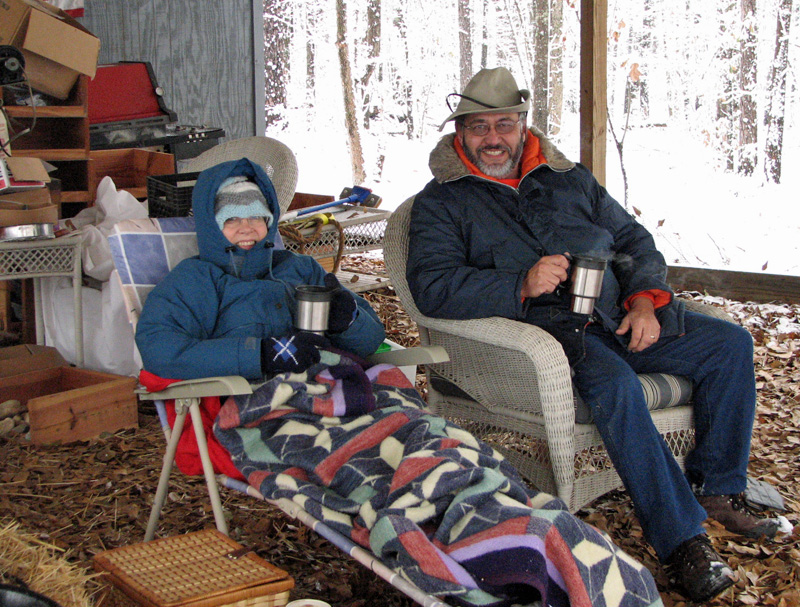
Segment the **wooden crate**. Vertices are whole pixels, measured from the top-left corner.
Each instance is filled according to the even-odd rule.
[[[120,429],[138,427],[137,399],[134,390],[137,383],[135,378],[116,375],[66,366],[48,367],[0,378],[0,402],[13,398],[28,406],[31,438],[33,444],[65,443],[97,437],[104,432],[113,432]]]
[[[111,176],[117,189],[127,191],[139,200],[147,197],[147,177],[151,175],[175,174],[175,164],[174,155],[155,151],[135,148],[125,149],[96,150],[90,152],[92,179],[95,189],[104,176]]]
[[[11,295],[8,281],[0,281],[0,331],[7,333],[11,332],[12,317],[11,308]]]
[[[288,601],[290,591],[294,586],[294,580],[281,570],[215,529],[202,531],[125,546],[97,554],[93,560],[95,570],[104,574],[103,580],[108,589],[97,607],[284,607]]]

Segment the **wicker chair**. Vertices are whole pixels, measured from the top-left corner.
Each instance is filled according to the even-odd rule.
[[[406,280],[409,222],[413,197],[401,205],[389,219],[384,239],[384,254],[389,276],[403,306],[418,325],[422,343],[440,345],[447,350],[451,362],[427,366],[429,405],[441,415],[452,419],[502,452],[533,485],[564,500],[572,512],[622,484],[607,454],[596,426],[579,413],[584,406],[574,395],[570,368],[561,346],[552,336],[536,326],[500,317],[470,320],[448,320],[431,318],[422,314],[415,305]],[[641,376],[654,422],[681,465],[693,446],[694,437],[692,408],[686,404],[690,398],[691,384],[684,378],[662,375]],[[713,307],[687,302],[692,309],[730,320],[725,313]],[[653,389],[653,380],[678,389],[666,396]],[[689,386],[681,395],[681,385]]]

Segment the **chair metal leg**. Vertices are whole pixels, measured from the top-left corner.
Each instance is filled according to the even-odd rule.
[[[217,529],[222,533],[227,536],[229,532],[224,516],[217,481],[214,472],[212,463],[209,455],[207,442],[202,423],[199,407],[200,401],[192,398],[189,408],[197,441],[210,501],[211,503]]]
[[[169,477],[173,467],[175,455],[185,422],[186,415],[189,409],[188,403],[184,402],[180,404],[176,401],[176,418],[172,432],[164,455],[161,473],[149,519],[144,540],[146,542],[153,539],[163,506],[166,500],[169,482]],[[198,399],[191,399],[199,403]]]

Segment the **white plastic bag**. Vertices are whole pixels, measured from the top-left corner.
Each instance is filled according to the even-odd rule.
[[[107,238],[114,224],[121,220],[147,218],[147,208],[128,192],[118,190],[110,177],[104,177],[98,186],[96,204],[81,211],[71,221],[82,238],[82,262],[84,273],[101,282],[101,289],[82,287],[84,368],[122,375],[137,375],[139,368],[135,356],[133,333],[127,317],[119,285],[109,279],[114,268]],[[45,328],[45,343],[56,348],[68,362],[76,363],[72,280],[68,278],[43,278],[41,282],[43,320]]]
[[[82,239],[82,259],[83,269],[86,274],[102,282],[107,282],[113,269],[114,269],[107,238],[110,234],[114,224],[125,219],[142,219],[148,217],[147,208],[128,192],[117,189],[112,179],[106,175],[98,186],[95,206],[83,210],[73,220],[73,224],[80,228]]]

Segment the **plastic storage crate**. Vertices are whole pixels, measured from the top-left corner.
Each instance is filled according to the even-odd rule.
[[[192,214],[192,192],[198,176],[199,172],[184,173],[152,176],[147,177],[147,194],[150,217],[184,217]]]

